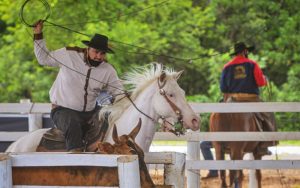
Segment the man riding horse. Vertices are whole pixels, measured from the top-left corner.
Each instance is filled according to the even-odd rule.
[[[261,100],[259,96],[259,87],[265,86],[267,85],[267,81],[263,73],[258,64],[254,61],[248,58],[248,54],[254,50],[254,46],[247,47],[244,42],[239,42],[234,45],[234,52],[230,55],[234,56],[232,60],[225,64],[221,76],[220,87],[223,94],[224,102],[260,102]],[[259,127],[258,129],[261,131],[276,131],[276,126],[274,122],[274,114],[272,113],[260,112],[255,114]],[[270,153],[267,147],[270,146],[276,145],[276,142],[261,142],[258,149],[261,154],[270,154]]]
[[[58,67],[59,71],[50,91],[50,99],[52,104],[51,117],[56,127],[62,132],[66,142],[66,149],[69,151],[83,151],[87,141],[91,143],[97,140],[99,131],[97,126],[93,126],[91,121],[98,113],[96,99],[101,90],[106,89],[110,94],[117,95],[123,92],[123,87],[113,66],[106,62],[106,53],[114,53],[108,44],[108,37],[96,33],[90,41],[81,41],[87,46],[86,48],[72,47],[65,47],[57,50],[51,51],[47,49],[45,40],[43,38],[43,21],[38,21],[33,29],[34,33],[34,51],[39,64],[54,67]],[[84,139],[92,136],[91,140]],[[95,144],[94,149],[97,149]]]

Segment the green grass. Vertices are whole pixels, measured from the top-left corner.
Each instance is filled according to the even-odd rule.
[[[162,146],[166,145],[171,146],[186,146],[187,144],[187,142],[185,141],[153,141],[152,143],[153,145]]]
[[[300,140],[289,140],[291,141],[288,140],[286,141],[280,141],[280,144],[278,145],[283,146],[300,146]]]

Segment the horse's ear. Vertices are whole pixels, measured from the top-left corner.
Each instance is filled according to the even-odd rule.
[[[117,131],[116,124],[114,124],[113,129],[113,133],[112,137],[114,141],[116,144],[120,142],[119,139]]]
[[[166,78],[166,74],[165,71],[162,71],[162,72],[159,78],[159,80],[162,84],[164,82]]]
[[[185,70],[182,70],[178,72],[174,75],[174,79],[177,80],[178,80],[184,71]]]
[[[135,128],[133,129],[129,135],[133,140],[134,140],[138,133],[139,133],[141,126],[141,118],[139,118],[139,121]]]

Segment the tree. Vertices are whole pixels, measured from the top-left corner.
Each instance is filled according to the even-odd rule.
[[[220,98],[219,85],[220,74],[223,66],[230,58],[229,53],[232,49],[233,44],[238,41],[244,41],[249,44],[256,44],[256,50],[252,57],[259,62],[274,89],[273,101],[282,100],[282,92],[286,92],[290,85],[288,76],[299,60],[300,42],[299,32],[300,14],[295,6],[296,0],[286,1],[271,1],[266,0],[256,1],[223,0],[213,1],[184,0],[180,1],[164,1],[158,2],[154,0],[143,1],[133,0],[122,1],[112,0],[93,0],[86,2],[67,0],[62,1],[48,0],[52,12],[45,25],[44,35],[49,49],[56,49],[66,46],[79,46],[84,47],[80,40],[87,40],[95,33],[105,34],[109,37],[116,54],[108,57],[109,62],[115,66],[120,76],[126,72],[132,67],[155,61],[161,62],[178,70],[186,70],[179,82],[188,95],[203,95],[206,101],[215,102]],[[48,91],[57,73],[56,69],[39,66],[33,54],[32,45],[32,30],[22,24],[16,7],[22,7],[22,1],[1,0],[0,9],[1,13],[0,22],[1,27],[0,34],[1,40],[0,57],[1,101],[10,102],[15,102],[24,97],[31,97],[33,101],[48,102]],[[32,22],[47,15],[47,9],[38,1],[30,1],[24,9],[24,18]],[[299,100],[299,95],[291,91],[288,100]]]

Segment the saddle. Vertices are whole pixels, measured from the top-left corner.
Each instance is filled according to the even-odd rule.
[[[64,136],[62,131],[56,128],[52,128],[46,132],[43,136],[36,150],[37,152],[56,151],[66,151],[66,147],[65,136]]]
[[[266,112],[253,112],[255,121],[256,123],[257,129],[262,132],[265,131],[275,131],[277,130],[275,122],[275,118],[274,113]],[[262,102],[258,95],[254,94],[239,93],[235,94],[230,94],[226,93],[228,94],[224,94],[224,98],[226,103],[241,102]],[[278,144],[278,141],[264,141],[266,142],[261,142],[261,145],[259,146],[264,147],[273,146]]]
[[[52,128],[46,132],[43,136],[36,150],[38,152],[45,152],[49,151],[56,152],[60,152],[67,151],[66,146],[66,142],[65,137],[63,132],[57,128]],[[83,143],[85,143],[85,145],[84,152],[88,146],[98,140],[103,141],[107,132],[109,124],[108,122],[108,118],[109,114],[105,114],[105,119],[103,122],[99,122],[98,124],[89,125],[89,128],[85,135],[83,139]]]
[[[256,123],[258,130],[263,131],[276,131],[276,125],[273,123],[271,123],[276,121],[272,118],[274,118],[274,114],[266,112],[253,112]],[[258,95],[254,94],[235,93],[231,94],[224,94],[225,101],[226,103],[239,102],[262,102]]]

